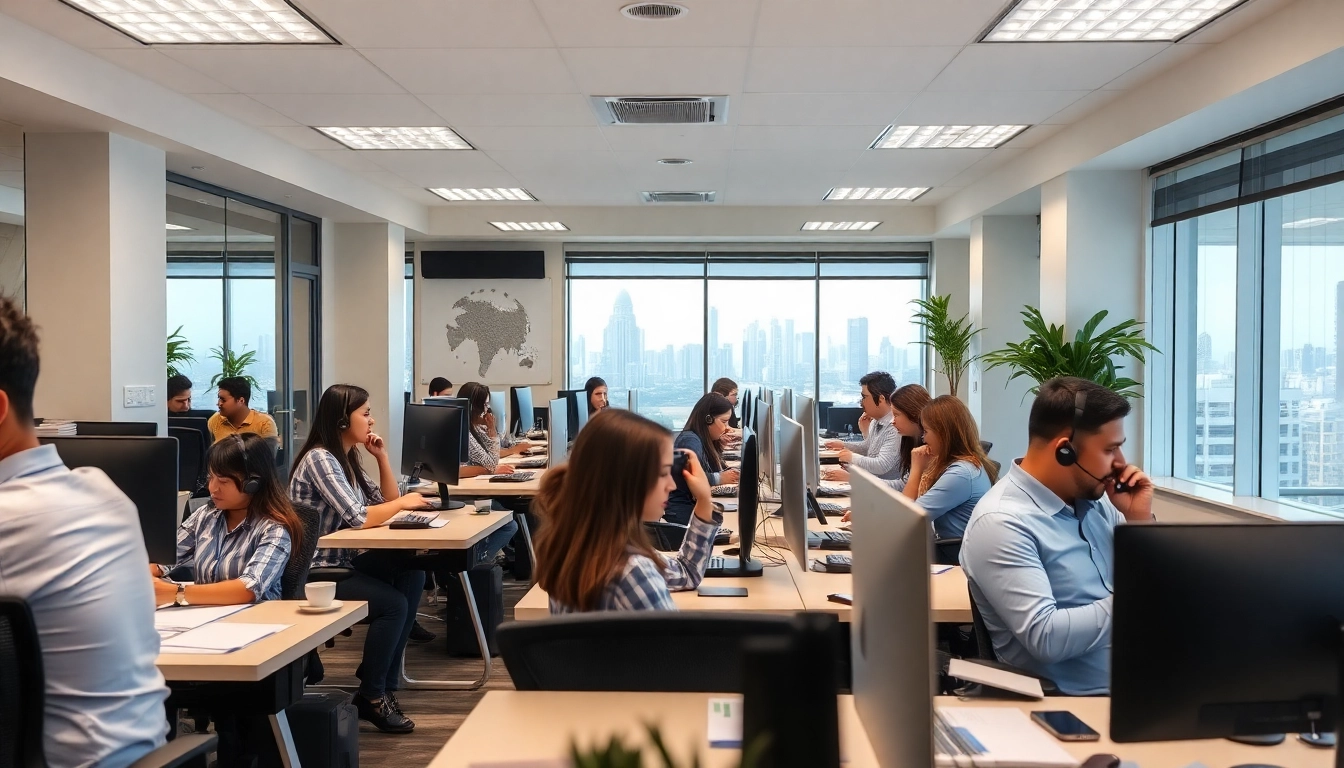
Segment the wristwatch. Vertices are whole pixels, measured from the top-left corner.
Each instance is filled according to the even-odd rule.
[[[173,603],[177,606],[188,606],[190,605],[186,598],[185,589],[186,584],[179,583],[177,586],[177,592]]]

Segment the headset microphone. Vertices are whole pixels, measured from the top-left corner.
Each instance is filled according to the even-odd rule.
[[[1078,462],[1078,453],[1073,444],[1081,420],[1084,414],[1087,400],[1086,391],[1079,390],[1075,394],[1074,418],[1068,441],[1056,448],[1056,461],[1063,466],[1074,466],[1099,483],[1104,483],[1114,477],[1114,472],[1104,477],[1098,477],[1081,466]],[[1128,485],[1115,478],[1114,490],[1118,493],[1124,493],[1130,490]]]

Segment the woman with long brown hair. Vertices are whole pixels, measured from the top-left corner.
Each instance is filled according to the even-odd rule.
[[[740,477],[739,470],[726,468],[722,452],[722,442],[727,433],[731,407],[730,402],[721,395],[711,392],[701,397],[692,410],[681,432],[675,436],[674,449],[692,451],[711,486],[736,484]],[[696,500],[687,483],[682,479],[673,477],[676,487],[670,494],[663,520],[683,525],[689,523]]]
[[[906,497],[916,501],[929,515],[935,530],[935,543],[940,539],[961,538],[976,504],[997,480],[998,472],[981,447],[977,426],[968,408],[955,396],[943,395],[934,399],[922,410],[921,417],[925,444],[913,449],[910,477],[902,492]]]
[[[676,609],[669,592],[694,589],[704,577],[716,533],[709,481],[694,454],[688,451],[683,476],[695,499],[694,511],[680,551],[674,558],[656,553],[641,524],[660,520],[673,485],[674,450],[671,432],[652,421],[626,410],[609,409],[599,412],[578,435],[567,463],[546,472],[535,505],[544,522],[537,537],[536,579],[549,596],[551,613],[621,610]]]

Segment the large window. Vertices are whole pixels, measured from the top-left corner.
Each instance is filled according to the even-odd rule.
[[[927,294],[927,247],[909,251],[872,253],[824,253],[800,251],[613,253],[573,252],[567,255],[568,325],[568,387],[580,388],[590,375],[606,379],[614,405],[624,407],[630,390],[637,390],[639,412],[673,428],[680,428],[692,406],[715,379],[732,377],[742,388],[764,386],[780,392],[787,386],[796,392],[840,403],[857,402],[860,377],[871,370],[889,370],[901,383],[924,383],[925,373],[910,302]]]
[[[1169,429],[1158,436],[1169,439],[1172,474],[1225,487],[1237,494],[1276,498],[1344,516],[1344,377],[1338,372],[1344,347],[1344,126],[1338,106],[1274,133],[1245,140],[1240,148],[1189,163],[1157,177],[1154,192],[1153,252],[1155,268],[1171,270],[1172,280],[1156,279],[1154,301],[1172,307],[1171,322],[1154,328],[1160,342],[1169,342],[1172,349]]]

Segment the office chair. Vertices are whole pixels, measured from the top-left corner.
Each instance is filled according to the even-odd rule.
[[[644,522],[643,527],[655,550],[662,552],[678,552],[684,540],[688,526],[670,522],[657,521],[655,522]]]
[[[995,651],[989,631],[975,599],[974,590],[970,588],[970,581],[968,577],[968,587],[972,617],[973,630],[977,651],[976,662],[982,665],[1038,679],[1046,696],[1062,695],[1054,682],[1047,678],[1042,678],[1000,660]],[[983,691],[975,691],[982,687],[977,684],[971,684],[961,689],[969,695],[984,695]]]
[[[551,617],[545,620],[503,623],[498,629],[497,639],[502,658],[517,690],[696,692],[742,692],[743,680],[741,645],[747,638],[788,636],[794,631],[792,616],[760,616],[744,614],[649,612],[583,614]]]
[[[206,446],[199,431],[189,427],[168,426],[168,436],[176,438],[179,444],[178,463],[178,489],[182,491],[195,492],[205,485]]]
[[[0,765],[18,768],[47,768],[44,751],[45,687],[43,661],[38,634],[31,610],[25,601],[17,597],[0,596]],[[183,735],[132,763],[132,768],[206,768],[207,753],[216,749],[216,735]]]
[[[125,422],[103,421],[76,421],[76,433],[80,436],[128,436],[151,437],[157,436],[157,422]]]
[[[303,534],[302,540],[297,547],[293,547],[282,578],[282,600],[298,600],[304,598],[304,588],[309,579],[309,575],[317,544],[320,515],[318,511],[312,507],[301,504],[293,504],[294,510],[300,521]]]

